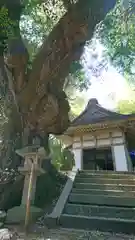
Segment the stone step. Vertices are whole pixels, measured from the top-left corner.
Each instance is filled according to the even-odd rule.
[[[111,179],[109,178],[114,179],[130,179],[128,180],[132,179],[130,180],[134,179],[135,181],[135,173],[134,175],[126,174],[95,174],[97,173],[93,174],[87,174],[79,173],[78,172],[77,177],[84,178],[88,178],[95,179],[100,178]]]
[[[135,191],[135,185],[121,184],[123,185],[118,184],[120,185],[114,184],[105,184],[89,183],[77,183],[75,182],[73,186],[74,188],[81,189],[90,189],[105,190],[114,190],[129,191]]]
[[[135,197],[135,191],[128,191],[112,190],[106,190],[90,189],[81,189],[73,188],[72,191],[72,193],[86,194],[99,195],[115,196],[126,197]]]
[[[59,223],[63,228],[76,229],[82,230],[80,229],[87,230],[94,230],[103,232],[107,232],[123,233],[130,234],[135,233],[135,220],[123,219],[112,218],[94,217],[88,217],[77,215],[77,216],[65,214],[62,214],[60,218]]]
[[[112,171],[98,170],[100,171],[96,170],[82,170],[78,172],[78,174],[83,175],[89,175],[94,176],[99,175],[103,175],[107,177],[112,176],[123,176],[130,177],[134,176],[133,177],[135,176],[135,172],[127,172],[119,171],[115,172],[117,171]]]
[[[105,178],[100,178],[102,177],[98,178],[94,179],[95,178],[88,178],[90,177],[85,178],[79,177],[77,176],[75,180],[76,183],[95,183],[99,184],[97,183],[103,184],[107,183],[110,184],[108,183],[112,184],[110,183],[115,184],[119,184],[117,185],[122,184],[124,184],[135,185],[135,179],[125,179],[127,178],[123,179],[117,179],[107,178],[109,179]]]
[[[68,202],[71,203],[88,204],[96,205],[113,206],[130,207],[135,207],[135,198],[127,197],[122,198],[117,196],[114,197],[114,196],[95,195],[81,194],[71,193],[69,196]]]
[[[130,219],[135,220],[135,208],[129,208],[115,207],[109,206],[111,207],[105,206],[90,205],[74,204],[68,204],[70,203],[66,204],[65,208],[63,213],[65,214],[74,215],[78,216],[77,215],[89,217],[98,217],[115,218],[119,218]]]

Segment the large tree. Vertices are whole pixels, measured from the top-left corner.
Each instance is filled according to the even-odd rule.
[[[96,24],[100,22],[106,14],[115,4],[115,0],[108,1],[104,0],[90,0],[81,0],[75,1],[63,0],[64,10],[61,15],[61,18],[45,39],[41,38],[42,45],[38,52],[34,57],[31,67],[29,67],[29,63],[30,57],[22,38],[20,30],[20,16],[21,18],[23,8],[28,7],[32,1],[10,0],[0,0],[0,7],[1,12],[0,25],[1,29],[0,34],[0,68],[1,98],[4,99],[4,104],[6,107],[6,113],[8,121],[4,126],[4,141],[2,154],[2,158],[9,162],[13,162],[15,167],[19,163],[14,150],[21,147],[25,144],[31,144],[34,136],[38,136],[40,138],[40,142],[48,152],[48,138],[49,134],[60,134],[69,126],[69,106],[66,94],[63,90],[64,84],[71,67],[71,63],[79,60],[82,53],[85,42],[91,38]],[[50,1],[44,0],[45,1],[32,0],[37,4],[41,5],[44,1],[45,5]]]

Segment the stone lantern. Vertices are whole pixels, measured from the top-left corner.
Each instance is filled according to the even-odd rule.
[[[30,221],[32,221],[34,220],[41,215],[42,211],[41,209],[34,206],[35,195],[36,191],[36,187],[37,177],[44,173],[44,171],[42,168],[42,160],[45,159],[45,150],[38,145],[35,145],[31,146],[27,146],[23,148],[16,151],[16,153],[20,156],[24,158],[24,165],[20,167],[19,166],[19,171],[25,176],[24,180],[24,184],[22,198],[21,205],[13,208],[8,211],[7,218],[7,223],[20,223],[20,222],[24,223],[25,219],[26,212],[27,198],[28,200],[29,185],[31,173],[32,165],[33,163],[33,168],[32,187],[30,197]]]
[[[36,187],[37,177],[44,173],[44,171],[41,166],[42,165],[43,155],[44,154],[40,155],[42,154],[38,151],[40,150],[39,146],[29,146],[22,149],[16,151],[16,153],[25,159],[24,162],[24,166],[20,167],[19,166],[19,171],[25,176],[24,183],[23,193],[22,198],[22,202],[21,202],[23,205],[27,203],[27,198],[29,185],[31,169],[32,165],[32,162],[34,165],[34,170],[32,184],[33,188],[32,186],[31,200],[31,204],[34,204],[35,198]]]

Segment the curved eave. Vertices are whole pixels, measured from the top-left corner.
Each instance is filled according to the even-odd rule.
[[[117,112],[112,111],[105,108],[104,108],[98,104],[94,104],[94,105],[89,104],[82,113],[71,122],[71,126],[74,127],[85,125],[87,125],[92,124],[92,125],[101,123],[102,122],[110,122],[119,121],[127,119],[135,118],[135,114],[121,114]],[[97,116],[98,112],[100,115],[101,116]],[[94,109],[94,113],[93,111]]]
[[[134,116],[132,115],[125,119],[117,120],[113,120],[113,121],[111,120],[100,122],[92,124],[82,125],[74,126],[70,126],[64,134],[65,135],[71,136],[77,134],[81,132],[92,132],[97,130],[101,130],[109,128],[122,127],[128,127],[128,124],[134,122],[135,122],[135,114]]]

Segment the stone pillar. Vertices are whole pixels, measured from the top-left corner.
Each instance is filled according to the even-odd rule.
[[[74,149],[74,147],[72,151],[74,155],[75,165],[76,169],[82,170],[83,166],[82,155],[82,149],[81,148],[79,149]]]
[[[122,145],[116,145],[112,146],[113,155],[114,155],[115,166],[115,170],[117,171],[121,171],[125,172],[128,171],[128,167],[126,153],[124,144],[120,144]]]

